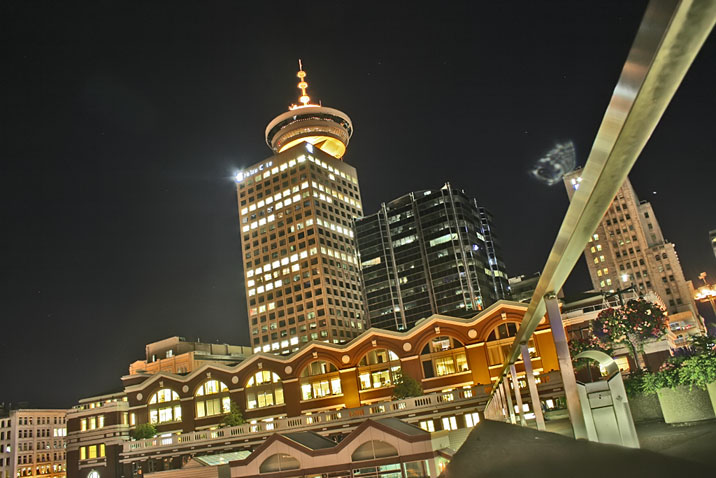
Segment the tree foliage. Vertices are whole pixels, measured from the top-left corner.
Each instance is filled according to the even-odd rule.
[[[658,305],[640,298],[629,300],[625,306],[621,309],[610,308],[603,310],[591,324],[592,335],[605,347],[615,347],[621,345],[627,346],[632,354],[635,363],[639,366],[639,355],[643,350],[643,346],[646,341],[657,339],[663,336],[668,331],[668,324],[665,311]]]
[[[237,426],[244,424],[245,420],[241,410],[236,403],[232,399],[230,407],[230,411],[224,418],[222,422],[224,426],[230,427]]]
[[[131,437],[136,440],[152,438],[156,436],[157,432],[156,428],[153,424],[147,423],[137,425],[135,429],[130,432]]]
[[[412,397],[423,396],[423,391],[422,386],[419,381],[408,375],[401,375],[396,378],[393,393],[393,398],[398,399],[403,399]]]

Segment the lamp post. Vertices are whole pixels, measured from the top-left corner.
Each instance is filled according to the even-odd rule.
[[[716,287],[709,284],[706,280],[706,273],[702,272],[698,277],[703,281],[705,285],[697,289],[695,294],[694,299],[701,302],[710,302],[712,308],[715,316],[716,316]]]

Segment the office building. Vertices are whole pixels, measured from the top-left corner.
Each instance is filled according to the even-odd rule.
[[[412,192],[381,206],[377,213],[356,219],[354,225],[364,288],[365,304],[370,326],[392,330],[409,330],[421,319],[436,314],[464,317],[473,315],[504,296],[507,290],[507,278],[493,232],[491,216],[463,192],[447,183],[440,189]]]
[[[354,217],[362,215],[361,199],[356,170],[342,159],[353,131],[350,118],[340,110],[312,104],[306,93],[305,71],[298,71],[300,94],[299,103],[271,121],[266,129],[266,141],[274,155],[236,174],[246,295],[251,345],[254,351],[288,354],[311,340],[335,343],[346,342],[364,330],[360,278],[351,222]]]
[[[252,353],[251,347],[239,346],[224,344],[215,344],[197,341],[191,342],[182,337],[175,336],[148,344],[145,346],[146,355],[144,360],[138,360],[129,365],[129,374],[143,373],[148,374],[161,372],[182,373],[187,373],[197,369],[207,363],[222,363],[228,365],[235,365]]]
[[[685,345],[689,335],[704,333],[705,329],[696,308],[693,298],[693,286],[685,279],[674,245],[665,239],[651,204],[647,201],[640,201],[630,182],[626,179],[594,233],[585,250],[585,257],[593,285],[596,290],[609,293],[633,286],[636,292],[642,294],[652,291],[659,296],[665,305],[670,316],[670,325]],[[564,176],[564,181],[570,200],[578,189],[581,181],[582,169],[578,169]]]
[[[0,417],[0,478],[15,478],[41,476],[48,478],[64,478],[66,474],[66,452],[65,448],[66,426],[66,416],[67,410],[57,409],[15,409]]]

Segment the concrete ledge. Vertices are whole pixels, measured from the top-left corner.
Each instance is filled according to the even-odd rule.
[[[679,386],[673,389],[667,388],[663,388],[657,391],[659,402],[666,423],[679,423],[711,419],[715,417],[714,408],[711,403],[708,392],[697,387],[690,388],[687,386]]]
[[[485,420],[474,429],[441,476],[445,478],[514,477],[523,476],[533,478],[556,478],[561,477],[602,478],[606,476],[613,478],[631,478],[645,476],[652,478],[683,476],[710,476],[713,470],[705,465],[648,451],[601,444],[580,440],[576,440],[552,433],[543,432],[495,421]]]

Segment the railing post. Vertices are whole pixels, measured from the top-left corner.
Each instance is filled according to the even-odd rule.
[[[576,439],[588,439],[587,435],[586,426],[582,412],[571,358],[565,331],[560,312],[559,305],[556,295],[551,294],[544,297],[548,317],[555,346],[566,398],[569,416]]]
[[[514,364],[511,364],[510,370],[513,387],[515,394],[515,400],[517,405],[520,422],[520,426],[526,426],[526,421],[524,416],[524,412],[520,389],[519,388],[519,384],[517,376],[516,368]]]
[[[516,424],[516,420],[510,390],[505,376],[501,382],[501,386],[506,400],[506,404],[508,409],[508,415],[509,419],[512,424]]]
[[[537,429],[541,431],[545,431],[545,422],[540,399],[534,377],[531,361],[531,359],[527,345],[521,345],[521,351],[522,359],[524,364],[525,372],[528,388],[532,403],[532,407],[535,415]]]

